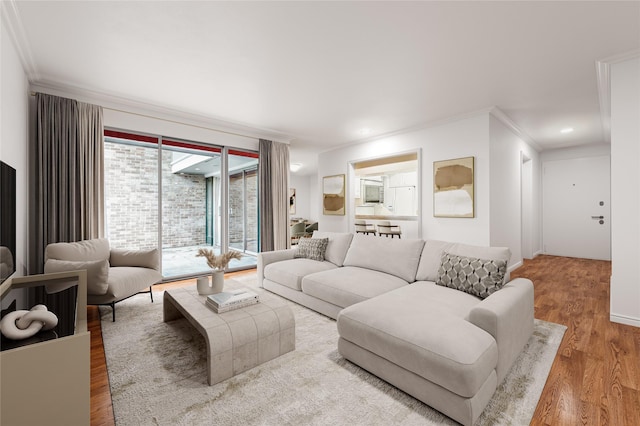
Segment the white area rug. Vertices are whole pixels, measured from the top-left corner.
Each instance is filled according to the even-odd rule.
[[[102,329],[116,422],[118,426],[131,425],[452,425],[458,424],[410,396],[345,360],[337,352],[338,335],[335,321],[291,302],[296,322],[296,350],[214,386],[206,384],[206,352],[204,340],[185,319],[164,323],[162,317],[162,293],[154,294],[155,303],[150,303],[149,295],[139,295],[117,304],[117,322],[111,323],[111,309],[102,308]],[[479,420],[480,425],[529,425],[566,327],[536,320],[534,335]],[[226,287],[257,287],[254,274],[227,281]]]

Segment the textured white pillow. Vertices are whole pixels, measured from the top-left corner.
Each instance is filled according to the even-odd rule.
[[[106,294],[108,287],[109,262],[106,260],[84,261],[71,261],[52,259],[48,259],[45,264],[44,271],[46,273],[64,272],[80,270],[87,270],[87,293],[91,295],[101,295]],[[72,283],[65,287],[58,284],[46,287],[48,292],[57,292],[76,284]]]
[[[327,238],[301,238],[298,243],[294,258],[307,258],[312,260],[321,261],[325,261],[325,254],[329,239]]]

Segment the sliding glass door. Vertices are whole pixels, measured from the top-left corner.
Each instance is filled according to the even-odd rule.
[[[253,255],[257,254],[258,226],[258,191],[257,187],[258,181],[258,154],[234,150],[229,150],[229,172],[229,246],[239,251]]]
[[[228,270],[249,268],[256,266],[257,240],[257,179],[258,153],[236,150],[155,136],[146,136],[107,130],[105,134],[105,168],[107,219],[107,235],[112,246],[131,249],[157,247],[162,253],[162,272],[165,280],[205,275],[210,272],[205,259],[196,255],[199,248],[212,249],[218,254],[232,249],[244,253],[241,260],[232,260]]]

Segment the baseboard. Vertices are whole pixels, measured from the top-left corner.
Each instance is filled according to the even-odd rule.
[[[542,250],[540,250],[533,253],[533,258],[534,258],[540,255],[544,254]]]
[[[636,318],[623,315],[615,314],[610,314],[610,321],[613,322],[632,326],[639,327],[640,327],[640,318]]]
[[[523,265],[523,261],[522,260],[508,267],[508,271],[509,273]]]

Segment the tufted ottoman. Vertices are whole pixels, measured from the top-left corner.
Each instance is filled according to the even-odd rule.
[[[207,380],[210,385],[216,384],[295,349],[295,323],[293,314],[286,301],[264,292],[260,292],[260,303],[220,314],[214,312],[206,306],[206,296],[199,295],[195,286],[191,286],[164,291],[164,323],[183,317],[187,319],[205,339],[207,348]]]

